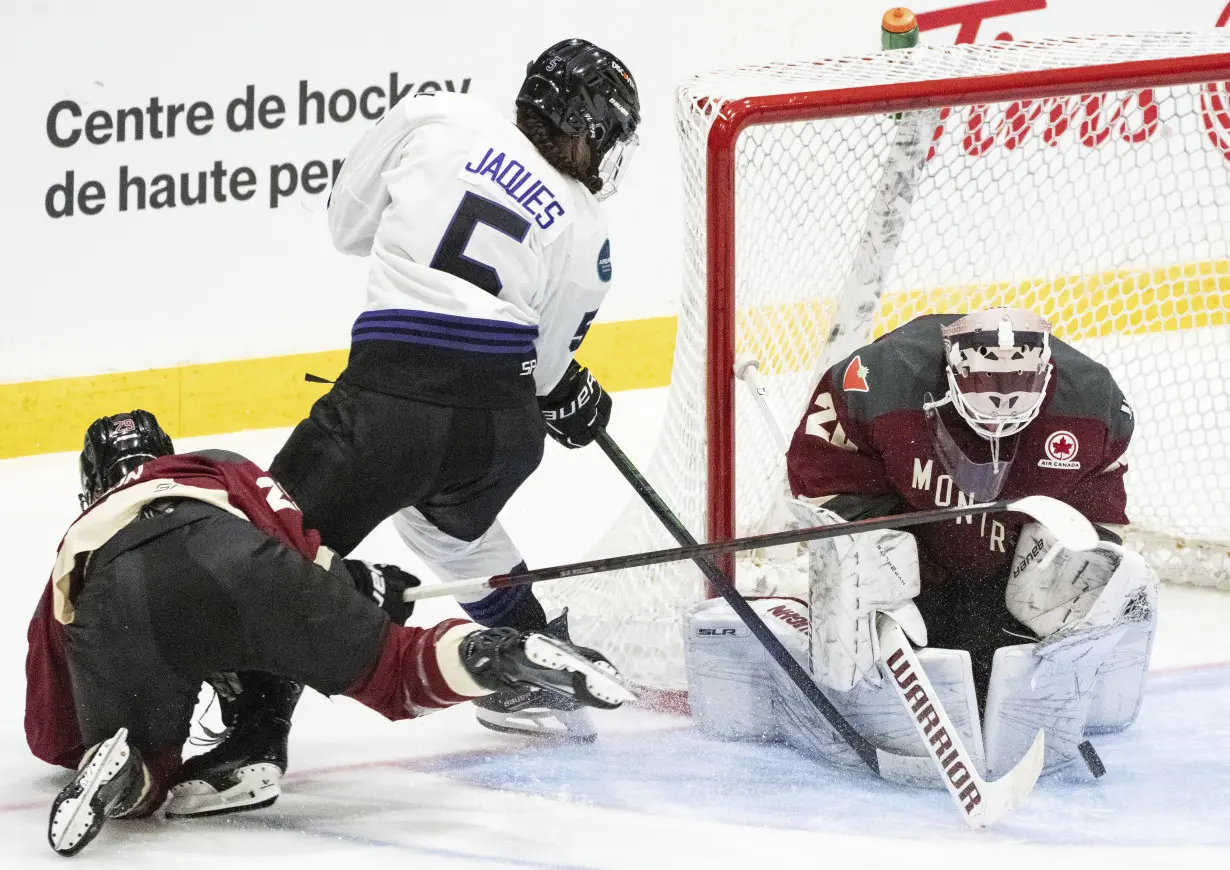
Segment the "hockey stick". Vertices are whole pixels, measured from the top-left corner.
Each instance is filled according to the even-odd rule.
[[[791,680],[817,709],[820,714],[875,773],[890,781],[906,783],[916,782],[918,777],[918,759],[896,755],[878,749],[853,728],[820,690],[811,678],[736,589],[733,583],[708,556],[697,555],[692,558],[711,584]],[[654,514],[684,549],[698,547],[697,542],[606,431],[601,430],[595,441]]]
[[[611,557],[474,580],[468,579],[406,589],[402,599],[407,602],[582,576],[670,562],[706,559],[730,553],[885,529],[899,529],[932,523],[950,521],[977,514],[1009,511],[1025,513],[1049,528],[1063,547],[1075,550],[1091,549],[1096,543],[1097,537],[1088,521],[1073,508],[1062,502],[1042,495],[1025,498],[959,506],[758,535],[705,544],[693,543],[674,548]]]
[[[1041,772],[1044,760],[1044,736],[1040,729],[1030,748],[1015,767],[998,780],[989,783],[981,777],[970,755],[931,684],[902,628],[888,614],[878,613],[874,622],[879,642],[879,662],[885,666],[919,736],[939,771],[941,779],[967,823],[974,828],[986,827],[1012,811],[1032,790]],[[788,442],[767,401],[768,390],[759,376],[757,360],[741,359],[735,365],[735,375],[748,385],[771,433],[783,453],[788,450]],[[1097,539],[1091,525],[1086,521],[1090,533]]]

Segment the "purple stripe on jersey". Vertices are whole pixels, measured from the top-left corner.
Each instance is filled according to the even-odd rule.
[[[470,329],[440,324],[422,323],[416,321],[368,318],[356,321],[352,330],[353,334],[374,329],[402,332],[407,332],[429,336],[435,335],[488,343],[521,344],[532,343],[536,336],[534,334],[499,331]]]
[[[464,331],[456,331],[430,326],[381,322],[357,325],[352,330],[352,337],[378,332],[433,339],[457,341],[476,345],[505,348],[533,347],[533,339],[528,336],[519,336],[492,334],[470,334]]]
[[[377,340],[393,341],[448,349],[469,351],[477,353],[510,355],[519,357],[534,353],[533,343],[483,342],[461,338],[451,339],[439,337],[428,337],[411,332],[369,331],[356,329],[352,337],[352,344]]]
[[[402,321],[436,325],[444,327],[451,325],[459,329],[478,332],[489,331],[529,335],[536,337],[538,333],[538,326],[511,322],[444,314],[414,310],[392,309],[366,311],[358,316],[356,323],[372,320]]]

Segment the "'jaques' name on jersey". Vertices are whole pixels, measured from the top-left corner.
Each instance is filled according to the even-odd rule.
[[[565,208],[556,197],[554,192],[540,180],[520,161],[493,147],[487,147],[480,157],[477,152],[463,167],[463,172],[480,177],[488,177],[533,218],[540,229],[548,229],[566,214]]]

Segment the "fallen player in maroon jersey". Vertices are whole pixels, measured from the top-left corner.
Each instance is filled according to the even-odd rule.
[[[55,851],[72,855],[93,840],[106,818],[147,816],[159,808],[173,782],[185,807],[204,794],[214,803],[226,788],[272,802],[286,759],[254,758],[223,782],[175,778],[198,694],[203,681],[225,682],[225,675],[254,672],[292,679],[328,695],[347,694],[391,719],[410,718],[502,690],[538,687],[564,693],[584,705],[611,709],[633,696],[603,656],[547,636],[450,619],[428,628],[402,625],[411,612],[400,593],[418,582],[404,571],[336,558],[302,522],[302,514],[267,473],[239,455],[218,450],[174,456],[171,440],[147,411],[98,419],[88,430],[81,459],[84,512],[68,530],[28,631],[26,734],[32,752],[45,761],[79,770],[53,804],[47,836]]]

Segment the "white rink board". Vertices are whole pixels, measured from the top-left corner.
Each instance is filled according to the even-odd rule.
[[[889,3],[866,0],[770,0],[751,5],[734,0],[629,1],[616,9],[598,5],[524,2],[514,10],[492,0],[426,6],[379,0],[337,2],[275,0],[258,4],[217,0],[206,15],[147,0],[117,0],[105,6],[52,0],[9,4],[0,17],[0,90],[5,116],[9,193],[0,203],[0,231],[8,241],[0,266],[7,307],[0,321],[0,383],[342,348],[362,301],[364,263],[332,252],[322,217],[328,183],[309,194],[301,186],[270,204],[275,177],[285,186],[313,160],[329,168],[372,121],[357,110],[348,120],[315,122],[316,110],[344,91],[358,99],[372,87],[369,110],[381,109],[394,74],[413,91],[451,85],[507,106],[528,60],[556,39],[580,34],[608,46],[630,64],[644,96],[642,143],[623,191],[608,203],[617,282],[599,319],[618,320],[675,313],[682,271],[681,182],[672,115],[675,85],[696,71],[774,60],[839,56],[878,51],[878,20]],[[912,7],[951,22],[923,33],[934,44],[1138,30],[1212,28],[1223,15],[1227,0],[1000,0],[990,5],[921,0]],[[163,104],[209,104],[214,125],[201,136],[185,132],[185,114],[174,137],[152,138],[57,147],[48,136],[48,121],[63,140],[93,112],[147,107],[154,96]],[[119,211],[119,169],[142,176],[191,174],[210,170],[222,163],[224,203],[211,190],[206,204],[138,210],[132,193],[126,211]],[[103,209],[94,216],[48,217],[46,195],[71,170],[78,190],[91,179],[104,187]],[[265,113],[269,125],[233,131],[225,125],[227,108],[252,85],[255,106],[270,96],[283,100],[284,115]],[[253,198],[236,202],[228,183],[239,166],[253,170]],[[306,93],[321,93],[300,121],[300,85]],[[63,100],[78,105],[82,118],[51,112]],[[347,104],[342,94],[336,116],[345,117]]]

